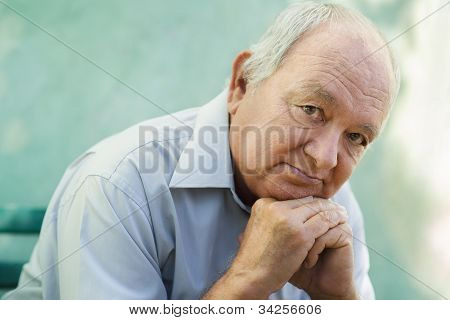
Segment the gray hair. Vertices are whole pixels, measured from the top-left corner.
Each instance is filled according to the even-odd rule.
[[[392,52],[383,37],[375,26],[364,16],[358,12],[337,4],[326,4],[310,1],[304,2],[294,2],[277,17],[275,21],[258,42],[250,47],[252,54],[244,63],[242,67],[243,71],[243,76],[249,85],[256,86],[275,72],[281,66],[288,51],[299,38],[308,31],[322,23],[346,20],[349,20],[377,34],[388,49],[391,62],[396,82],[394,90],[391,94],[391,99],[390,104],[393,103],[399,91],[400,81],[399,71],[396,65]]]

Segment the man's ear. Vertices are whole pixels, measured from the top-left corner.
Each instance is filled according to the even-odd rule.
[[[233,115],[236,113],[239,103],[245,95],[247,88],[247,83],[243,76],[243,72],[242,67],[245,61],[253,54],[249,51],[243,51],[238,54],[233,63],[232,70],[232,75],[229,86],[228,98],[227,98],[229,113]]]

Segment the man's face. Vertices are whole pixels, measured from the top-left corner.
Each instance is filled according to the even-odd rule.
[[[330,199],[350,176],[368,146],[378,134],[388,113],[389,98],[394,80],[389,59],[385,51],[366,57],[383,44],[372,37],[354,33],[345,27],[331,29],[322,25],[309,33],[292,47],[282,65],[275,73],[258,85],[252,93],[251,87],[242,85],[230,86],[230,94],[228,102],[231,122],[230,133],[230,146],[234,163],[237,170],[237,188],[241,184],[254,198],[271,197],[280,200],[302,198],[310,195]],[[240,70],[238,61],[235,71]]]

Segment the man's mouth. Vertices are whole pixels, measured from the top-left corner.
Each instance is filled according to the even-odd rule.
[[[285,162],[284,164],[286,164],[290,172],[294,174],[301,180],[307,183],[312,184],[319,184],[323,182],[323,180],[316,177],[310,176],[300,169]]]

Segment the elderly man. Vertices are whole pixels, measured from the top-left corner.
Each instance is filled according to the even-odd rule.
[[[354,299],[375,297],[368,274],[368,252],[365,246],[362,216],[347,181],[370,143],[377,137],[387,117],[398,87],[392,58],[383,40],[371,23],[359,14],[340,6],[311,3],[292,4],[278,18],[261,40],[249,51],[240,52],[234,61],[229,87],[204,107],[185,110],[162,118],[145,121],[97,144],[72,163],[64,175],[49,205],[39,240],[29,263],[24,266],[18,288],[9,294],[8,298],[83,299]]]

